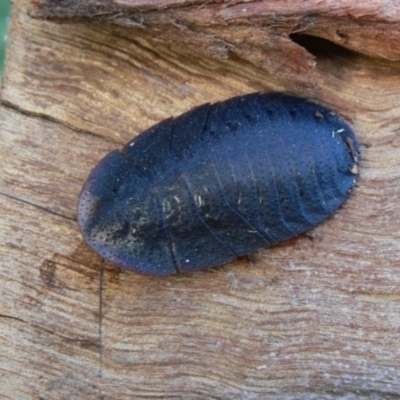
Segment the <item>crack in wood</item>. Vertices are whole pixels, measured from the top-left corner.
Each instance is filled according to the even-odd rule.
[[[0,314],[0,318],[9,319],[25,323],[26,323],[28,322],[20,318],[13,316],[12,315]]]
[[[34,112],[23,108],[15,104],[10,101],[4,99],[0,99],[0,105],[3,107],[19,113],[32,118],[36,118],[54,123],[71,130],[80,134],[83,134],[93,136],[114,144],[121,145],[121,143],[109,138],[95,133],[87,130],[80,129],[70,124],[68,124],[61,120],[50,116],[46,114],[38,112]]]
[[[39,205],[9,194],[2,192],[0,192],[0,196],[3,196],[12,200],[18,201],[41,210],[70,221],[76,222],[76,218],[72,218],[41,206]]]

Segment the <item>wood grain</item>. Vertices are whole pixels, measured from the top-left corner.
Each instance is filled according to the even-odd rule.
[[[260,68],[236,58],[221,60],[183,53],[140,36],[129,28],[95,24],[61,25],[29,18],[27,0],[17,0],[14,5],[0,113],[0,397],[7,399],[294,399],[397,399],[400,395],[400,102],[400,62],[329,47],[329,52],[317,51],[315,71],[302,78],[317,85],[296,86],[296,76],[284,83]],[[104,262],[85,245],[76,223],[76,205],[82,183],[93,166],[104,155],[154,123],[205,102],[226,99],[230,96],[264,90],[285,90],[323,102],[345,117],[354,127],[362,144],[361,177],[348,203],[332,219],[305,236],[217,269],[165,278],[147,277],[124,271]]]
[[[43,18],[61,22],[82,21],[104,21],[131,28],[138,36],[151,38],[157,42],[166,43],[179,51],[204,57],[219,59],[240,58],[260,67],[269,73],[276,80],[295,90],[315,89],[318,85],[318,80],[314,55],[301,44],[305,41],[311,44],[317,39],[326,39],[332,43],[361,54],[391,60],[400,60],[400,50],[398,44],[400,37],[399,23],[400,17],[400,5],[394,1],[372,0],[360,2],[345,0],[316,0],[300,1],[274,0],[244,1],[230,0],[209,2],[201,0],[95,0],[61,2],[57,0],[33,0],[30,15],[36,18]],[[323,42],[325,47],[330,43]]]

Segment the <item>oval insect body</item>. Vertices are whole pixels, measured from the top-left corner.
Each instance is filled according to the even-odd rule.
[[[103,257],[121,267],[152,275],[165,275],[217,266],[308,231],[331,215],[347,198],[356,181],[359,147],[353,132],[349,126],[326,108],[301,98],[276,93],[246,95],[211,105],[207,104],[194,109],[174,119],[168,119],[149,129],[127,144],[121,151],[117,150],[107,155],[91,173],[83,187],[79,203],[78,217],[79,225],[88,244]]]

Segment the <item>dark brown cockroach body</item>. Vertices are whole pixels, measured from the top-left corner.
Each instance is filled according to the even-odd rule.
[[[356,181],[359,146],[351,128],[325,107],[301,98],[280,94],[250,94],[211,105],[207,104],[194,109],[174,119],[168,119],[151,128],[134,139],[121,150],[116,150],[107,155],[92,172],[83,188],[79,204],[79,224],[87,243],[103,257],[121,267],[152,275],[165,275],[217,266],[308,231],[331,215],[347,198]]]

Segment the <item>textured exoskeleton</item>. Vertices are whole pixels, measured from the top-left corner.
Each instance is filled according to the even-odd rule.
[[[92,171],[82,191],[79,206],[79,224],[87,243],[103,257],[121,267],[151,275],[165,275],[217,266],[308,231],[331,215],[347,198],[356,181],[359,147],[353,132],[349,126],[325,107],[304,99],[283,94],[261,94],[257,93],[230,99],[220,103],[203,105],[176,118],[163,121],[136,137],[122,149],[111,152]]]

